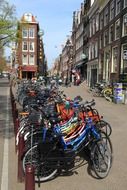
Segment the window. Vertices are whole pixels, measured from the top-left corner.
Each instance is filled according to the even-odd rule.
[[[100,18],[100,30],[102,30],[103,26],[103,13],[101,13]]]
[[[29,31],[29,38],[34,38],[34,28],[30,28]]]
[[[104,33],[104,46],[108,45],[108,31],[107,29]]]
[[[116,15],[120,13],[121,4],[121,0],[116,0]]]
[[[122,54],[121,59],[122,57],[121,64],[121,73],[123,74],[127,74],[127,44],[123,44],[122,49]]]
[[[124,0],[124,8],[126,8],[127,6],[127,0]]]
[[[103,34],[100,34],[100,50],[103,46]]]
[[[120,37],[120,19],[116,21],[115,24],[115,40],[119,39]]]
[[[126,36],[127,34],[127,14],[123,16],[123,36]]]
[[[111,71],[112,73],[116,73],[117,72],[118,60],[118,47],[116,46],[117,47],[113,47],[112,52],[112,64]]]
[[[93,59],[92,58],[92,44],[90,42],[89,47],[89,60]]]
[[[30,13],[25,13],[24,15],[25,21],[30,22],[32,22],[32,14]]]
[[[79,52],[76,57],[76,62],[80,61],[81,59],[81,52]],[[66,62],[66,71],[68,69],[67,60]]]
[[[109,14],[108,7],[106,7],[106,9],[104,11],[104,25],[105,27],[108,23],[109,19]]]
[[[96,26],[96,21],[94,17],[92,21],[94,22],[92,22],[93,32],[93,36],[95,34]]]
[[[29,59],[29,65],[34,65],[34,55],[32,54],[30,54]]]
[[[109,41],[110,43],[113,42],[114,33],[113,29],[113,25],[111,25],[109,29]]]
[[[95,27],[96,25],[96,31],[100,30],[99,29],[99,13],[97,13],[96,16]]]
[[[27,42],[24,41],[22,45],[22,51],[27,51],[28,49],[28,47]]]
[[[99,57],[98,56],[98,41],[96,41],[95,44],[95,58]]]
[[[34,49],[34,42],[29,42],[29,51],[32,51],[33,53]]]
[[[102,66],[104,61],[104,53],[102,52],[100,53],[99,66],[99,73],[100,75],[102,71],[100,70],[102,70]]]
[[[93,30],[92,26],[92,22],[90,20],[90,26],[89,24],[90,30],[90,38],[92,36]]]
[[[98,43],[97,39],[94,43],[90,43],[89,50],[89,60],[93,59],[98,57]]]
[[[114,7],[115,9],[114,1],[115,0],[111,1],[110,6],[110,19],[111,21],[114,17],[114,9],[115,11]]]
[[[95,56],[95,52],[94,43],[92,43],[92,58],[93,60]]]
[[[22,64],[24,65],[28,65],[28,55],[23,54],[22,57]]]
[[[28,36],[28,29],[23,28],[22,31],[22,36],[23,38],[27,38]]]

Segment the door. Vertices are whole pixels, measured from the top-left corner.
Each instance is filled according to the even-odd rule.
[[[91,69],[91,85],[89,86],[94,87],[97,81],[97,68],[93,69]]]

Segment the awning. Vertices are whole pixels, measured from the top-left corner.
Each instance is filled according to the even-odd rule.
[[[32,66],[34,65],[30,66],[32,65],[25,65],[21,67],[22,72],[23,71],[32,72],[36,72],[37,70],[37,66]]]
[[[85,62],[82,62],[80,63],[74,66],[77,68],[81,67],[84,63]]]

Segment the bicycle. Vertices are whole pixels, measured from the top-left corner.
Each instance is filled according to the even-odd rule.
[[[58,171],[63,169],[67,171],[74,167],[74,162],[76,155],[80,155],[78,154],[87,147],[90,151],[90,159],[93,165],[94,170],[96,174],[99,178],[105,178],[108,174],[110,170],[112,163],[112,149],[111,145],[106,143],[106,141],[110,141],[108,136],[101,131],[97,129],[95,124],[93,122],[92,118],[86,116],[85,123],[81,122],[79,126],[81,130],[75,130],[75,133],[71,134],[69,139],[65,138],[67,134],[63,133],[60,126],[57,118],[49,118],[51,124],[50,128],[43,126],[42,131],[42,141],[35,144],[30,147],[24,154],[22,159],[23,169],[24,173],[27,164],[32,164],[35,169],[35,182],[43,182],[52,179],[56,176]],[[82,109],[87,111],[87,105],[81,105]],[[47,135],[48,132],[48,137]]]
[[[107,85],[103,90],[103,94],[106,100],[112,102],[113,100],[113,87],[111,85]]]

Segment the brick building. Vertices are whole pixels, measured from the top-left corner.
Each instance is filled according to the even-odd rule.
[[[25,13],[22,17],[18,24],[18,28],[17,33],[19,36],[16,47],[16,62],[18,65],[18,74],[19,78],[30,78],[37,76],[38,72],[39,73],[42,75],[44,74],[45,68],[44,70],[45,64],[45,57],[44,50],[43,46],[42,35],[40,35],[39,23],[37,22],[35,17],[30,13]]]

